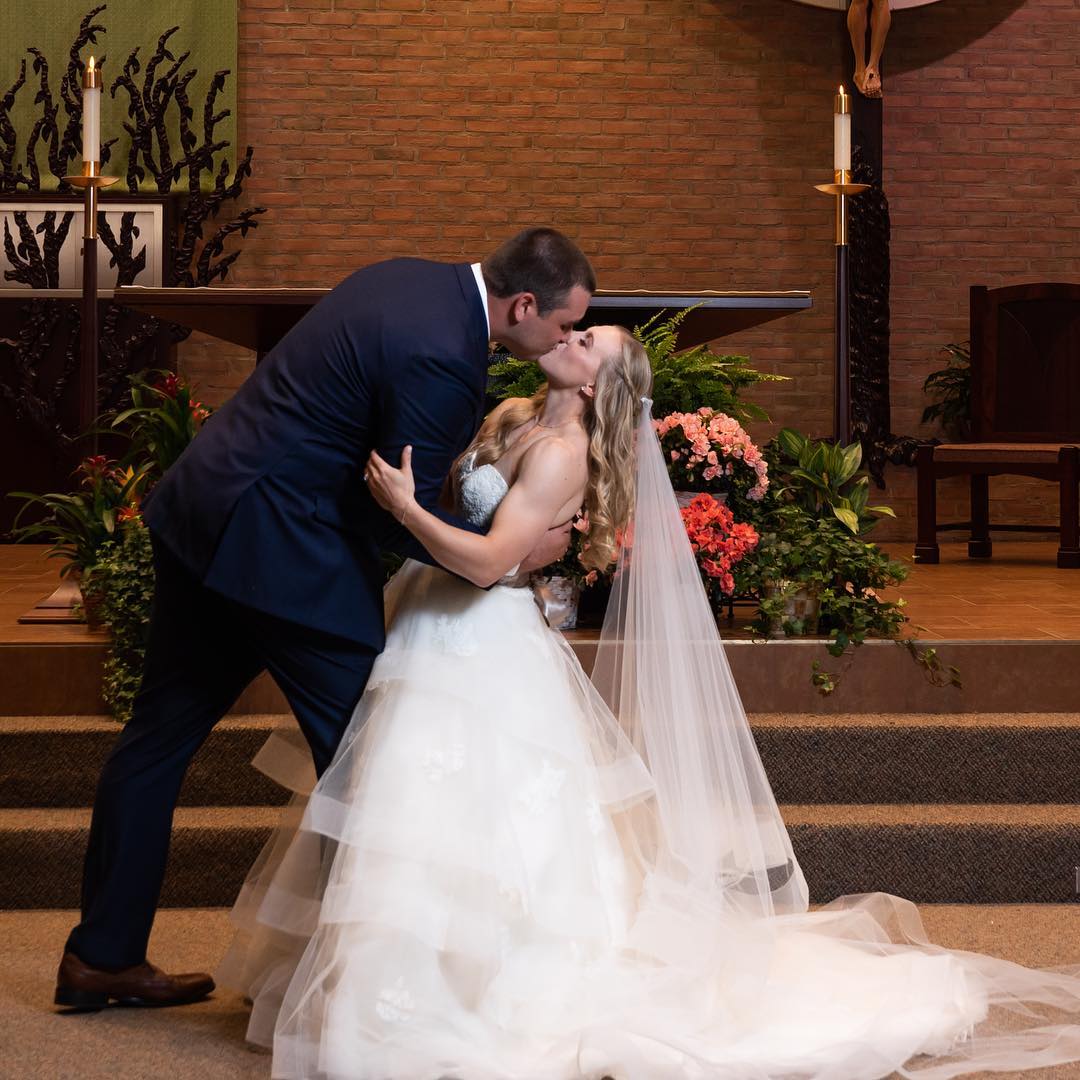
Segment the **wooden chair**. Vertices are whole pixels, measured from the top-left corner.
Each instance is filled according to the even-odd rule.
[[[989,477],[999,475],[1026,475],[1057,482],[1060,493],[1060,543],[1056,564],[1063,568],[1080,568],[1080,284],[1040,283],[993,289],[973,285],[970,293],[972,442],[920,447],[917,458],[917,541],[913,557],[918,564],[939,562],[938,529],[970,528],[969,558],[991,557],[990,528],[1006,531],[1047,531],[1054,526],[991,524],[989,512]],[[936,509],[936,483],[939,478],[970,474],[970,522],[938,526]]]

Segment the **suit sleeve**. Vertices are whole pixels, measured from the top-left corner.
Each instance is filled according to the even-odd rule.
[[[467,446],[475,433],[481,404],[477,390],[469,381],[470,372],[462,361],[454,362],[445,358],[413,357],[402,371],[385,373],[375,448],[382,457],[394,466],[399,465],[402,451],[407,444],[413,447],[412,465],[416,487],[416,498],[420,505],[454,527],[481,534],[487,531],[440,509],[438,502],[446,478],[454,461]],[[439,565],[409,532],[384,511],[377,518],[376,538],[380,548],[433,565]]]

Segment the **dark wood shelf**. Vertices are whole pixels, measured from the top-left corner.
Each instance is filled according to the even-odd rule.
[[[227,287],[187,288],[150,288],[129,285],[115,290],[114,301],[127,307],[266,354],[330,290],[326,288],[249,288]],[[684,348],[717,339],[812,307],[810,292],[680,291],[601,291],[594,296],[582,325],[613,323],[631,328],[642,324],[662,309],[670,311],[701,305],[688,315],[681,328],[679,343]]]

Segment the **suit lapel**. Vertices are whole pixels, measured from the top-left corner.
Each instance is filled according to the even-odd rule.
[[[475,384],[477,391],[477,398],[474,431],[478,430],[482,422],[484,410],[489,354],[488,326],[483,302],[479,294],[475,277],[470,263],[454,264],[468,312],[468,329],[470,340],[475,346],[470,357],[475,366]]]

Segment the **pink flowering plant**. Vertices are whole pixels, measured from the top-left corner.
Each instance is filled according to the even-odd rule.
[[[676,490],[690,490],[726,496],[726,501],[738,518],[748,518],[754,506],[763,500],[769,487],[768,465],[762,453],[736,419],[706,406],[692,412],[672,413],[654,422],[668,466],[669,475]]]

